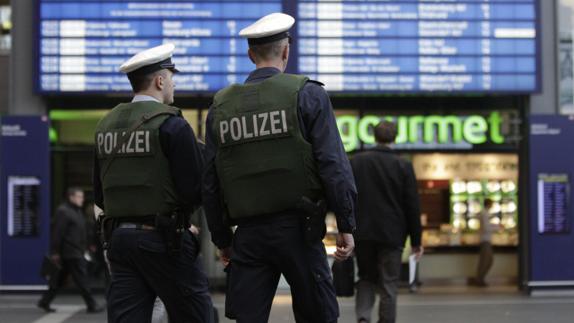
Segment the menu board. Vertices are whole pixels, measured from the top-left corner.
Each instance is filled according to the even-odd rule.
[[[40,180],[36,177],[9,176],[8,181],[8,236],[15,237],[29,237],[38,236],[39,232],[39,221],[40,203],[39,198]]]
[[[537,36],[537,0],[426,0],[398,1],[382,0],[314,1],[261,0],[257,1],[208,0],[204,1],[182,0],[39,0],[38,89],[45,93],[82,92],[129,92],[131,88],[125,76],[118,72],[118,67],[132,55],[144,49],[166,43],[176,43],[174,61],[182,73],[176,76],[177,92],[214,92],[230,84],[243,81],[254,66],[247,56],[247,42],[237,36],[240,30],[265,15],[274,12],[284,12],[295,17],[297,22],[292,30],[296,43],[291,53],[289,71],[304,74],[325,83],[327,89],[334,92],[386,93],[417,92],[535,92],[539,87]]]
[[[567,174],[538,174],[538,233],[570,233],[569,197],[570,193],[569,179]]]

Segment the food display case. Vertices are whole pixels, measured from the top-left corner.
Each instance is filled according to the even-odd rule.
[[[442,223],[436,228],[426,227],[423,234],[423,244],[430,247],[437,246],[471,246],[480,244],[480,216],[485,207],[485,200],[489,199],[493,202],[488,211],[491,225],[495,228],[492,237],[492,244],[500,246],[516,246],[518,242],[517,223],[517,189],[516,182],[510,179],[492,180],[468,180],[454,179],[449,182],[449,208],[448,212],[450,216],[448,223]]]

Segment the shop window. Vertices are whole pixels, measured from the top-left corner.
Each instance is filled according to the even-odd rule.
[[[489,220],[492,226],[496,228],[492,238],[492,244],[502,246],[516,246],[518,242],[518,212],[517,208],[518,198],[517,186],[518,172],[518,156],[514,154],[486,154],[474,153],[472,154],[414,154],[413,159],[413,166],[417,177],[421,207],[421,223],[425,229],[423,233],[423,244],[430,247],[451,246],[471,246],[480,244],[480,216],[483,211],[488,212]],[[485,202],[486,198],[493,202],[489,209],[485,210]]]

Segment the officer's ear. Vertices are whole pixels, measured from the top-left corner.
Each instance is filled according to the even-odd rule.
[[[283,61],[287,61],[287,60],[289,56],[289,47],[290,47],[289,45],[285,45],[285,47],[283,49],[282,55],[282,59]]]
[[[158,72],[154,78],[154,84],[157,89],[162,90],[163,90],[165,83],[165,78],[163,74]]]
[[[253,64],[257,64],[256,61],[254,52],[253,52],[250,47],[248,50],[248,55],[250,59]]]

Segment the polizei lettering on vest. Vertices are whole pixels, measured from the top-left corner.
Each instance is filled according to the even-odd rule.
[[[288,129],[286,114],[286,110],[277,110],[268,112],[232,118],[228,120],[219,121],[219,130],[221,145],[230,142],[228,141],[237,142],[245,139],[258,138],[273,135],[287,133]]]
[[[97,148],[100,156],[111,155],[115,149],[115,154],[123,155],[149,153],[151,152],[150,139],[150,130],[140,130],[129,133],[121,147],[117,147],[119,141],[123,140],[121,138],[126,135],[126,132],[118,133],[120,132],[101,132],[97,134]]]

